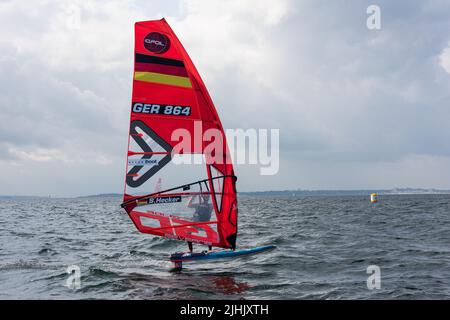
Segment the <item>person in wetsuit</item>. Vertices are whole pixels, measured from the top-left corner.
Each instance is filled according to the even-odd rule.
[[[193,203],[194,197],[196,196],[192,196],[187,205],[189,209],[194,207],[195,211],[193,215],[193,222],[206,222],[210,221],[212,212],[213,210],[213,204],[209,202],[210,196],[208,195],[200,195],[198,196],[199,202],[197,203]],[[189,252],[193,252],[193,247],[192,242],[188,241]],[[213,247],[209,246],[209,250],[213,249],[211,248]]]

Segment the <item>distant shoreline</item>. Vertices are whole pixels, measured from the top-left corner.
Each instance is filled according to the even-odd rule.
[[[382,189],[352,190],[296,190],[274,191],[248,192],[242,192],[238,194],[246,196],[264,197],[268,197],[275,196],[279,197],[312,196],[368,196],[372,193],[376,193],[379,195],[417,195],[446,194],[450,194],[450,190],[432,189],[422,189],[404,188],[399,189]]]
[[[268,191],[238,192],[238,196],[270,197],[277,196],[279,197],[306,196],[366,196],[372,193],[377,193],[380,195],[411,195],[415,194],[419,195],[442,194],[450,194],[450,190],[442,189],[436,189],[432,188],[428,189],[414,188],[396,188],[392,189],[366,189],[344,190],[292,190]],[[124,195],[117,193],[107,193],[103,194],[98,194],[79,196],[27,196],[5,195],[0,195],[0,199],[36,199],[69,198],[88,198],[111,197],[121,197]]]

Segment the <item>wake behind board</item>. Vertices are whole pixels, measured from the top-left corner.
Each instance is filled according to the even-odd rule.
[[[277,247],[274,245],[267,245],[249,249],[237,250],[209,251],[205,251],[197,253],[189,253],[191,252],[183,253],[175,253],[171,255],[170,260],[175,263],[175,268],[180,270],[182,266],[182,262],[196,262],[208,260],[224,259],[227,258],[229,259],[252,255],[270,251]]]

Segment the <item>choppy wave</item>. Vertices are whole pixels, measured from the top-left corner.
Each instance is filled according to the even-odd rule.
[[[242,248],[275,243],[279,249],[266,254],[215,263],[187,264],[182,272],[172,272],[168,257],[171,252],[185,250],[186,244],[138,233],[127,216],[120,210],[117,198],[38,199],[1,199],[0,214],[1,229],[0,236],[0,298],[7,299],[258,299],[449,299],[450,293],[450,195],[380,195],[378,204],[370,204],[367,196],[295,197],[242,197],[239,202],[240,220],[238,244]],[[367,268],[371,264],[381,268],[381,290],[367,290]],[[74,290],[67,286],[69,275],[67,268],[72,265],[80,267],[80,288]]]

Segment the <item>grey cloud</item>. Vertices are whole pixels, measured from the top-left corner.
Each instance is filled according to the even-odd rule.
[[[235,82],[234,87],[241,88],[231,102],[226,93],[219,93],[220,106],[239,105],[239,118],[228,121],[249,126],[262,126],[269,122],[282,128],[282,146],[303,150],[310,156],[308,141],[313,145],[320,146],[315,154],[316,160],[320,160],[324,155],[340,161],[358,159],[365,162],[398,160],[408,154],[420,154],[449,155],[450,146],[450,126],[444,124],[450,116],[449,103],[449,78],[438,65],[437,57],[447,45],[449,38],[450,22],[441,11],[450,12],[450,7],[444,3],[417,1],[405,3],[400,1],[378,1],[382,10],[382,31],[367,30],[365,9],[371,2],[333,2],[307,2],[298,6],[294,13],[263,35],[263,40],[277,49],[274,63],[279,63],[278,71],[279,76],[267,73],[266,77],[273,77],[273,91],[281,89],[284,97],[271,96],[271,88],[262,88],[254,94],[256,86],[250,76],[243,76],[236,72],[229,73],[238,76],[221,78],[224,82]]]
[[[9,150],[13,148],[30,152],[38,149],[58,150],[77,162],[29,162],[21,169],[29,184],[28,193],[48,189],[55,193],[54,182],[66,186],[67,194],[121,190],[132,75],[133,22],[137,20],[158,18],[159,13],[166,15],[204,78],[226,128],[280,128],[281,148],[280,174],[273,177],[260,177],[258,169],[238,166],[240,190],[309,187],[357,187],[402,184],[449,186],[445,176],[441,172],[450,161],[450,108],[450,76],[439,64],[439,56],[450,40],[450,3],[443,1],[375,1],[382,9],[382,30],[372,32],[366,28],[366,8],[373,1],[282,1],[274,3],[209,2],[205,4],[191,0],[169,5],[162,1],[151,4],[107,2],[100,11],[97,3],[85,2],[81,5],[83,17],[82,29],[72,31],[63,29],[64,4],[48,1],[33,5],[8,1],[0,4],[2,23],[0,50],[0,160],[21,162]],[[8,173],[13,168],[3,164],[2,180],[19,180]],[[421,166],[430,178],[407,170],[420,171]],[[58,163],[56,180],[53,165]],[[46,175],[53,181],[44,182]],[[271,17],[271,11],[279,12]]]
[[[109,101],[88,90],[82,91],[70,82],[42,71],[42,65],[28,58],[18,55],[17,59],[4,60],[0,67],[0,82],[5,85],[0,86],[1,102],[1,116],[2,125],[0,129],[0,140],[6,142],[19,145],[56,146],[63,144],[66,140],[77,140],[82,136],[87,144],[89,140],[97,140],[102,135],[108,134],[116,136],[116,130],[113,126],[110,119],[113,112],[114,101]]]

